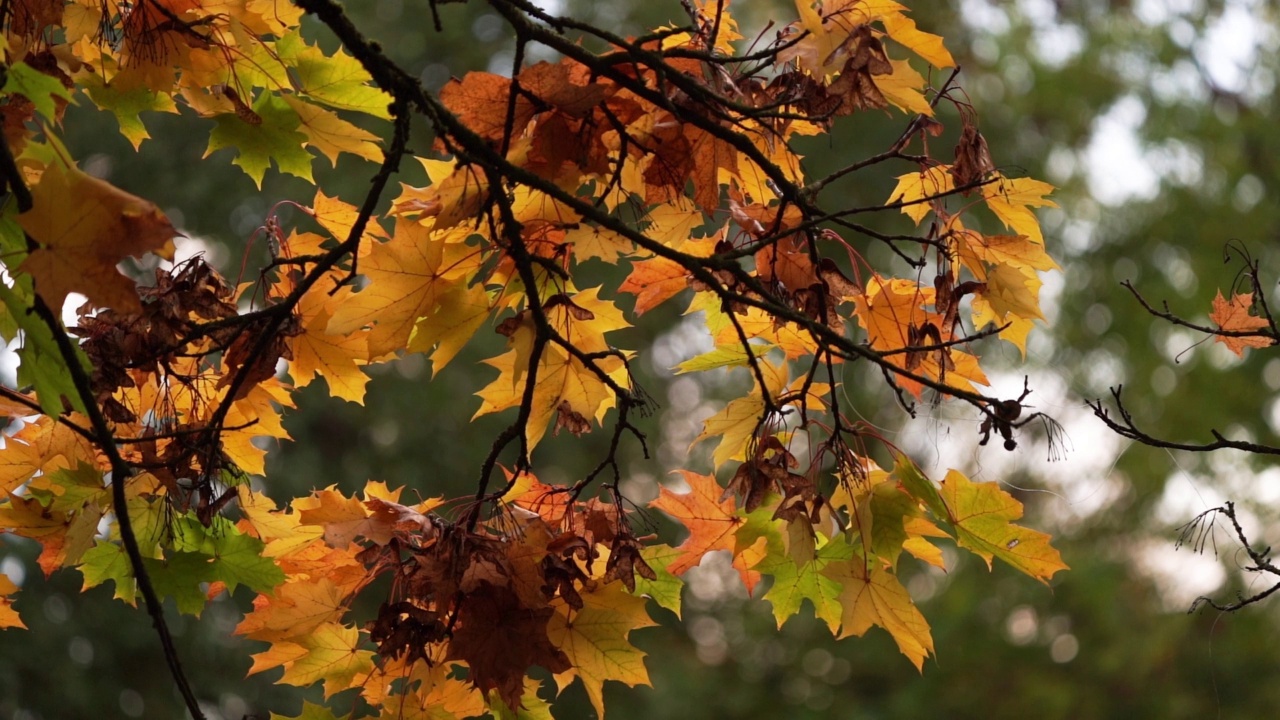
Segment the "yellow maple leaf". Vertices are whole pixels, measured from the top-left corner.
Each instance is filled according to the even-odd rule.
[[[244,484],[237,487],[240,510],[254,535],[268,544],[262,554],[267,557],[280,557],[298,549],[320,538],[323,534],[322,528],[301,525],[299,513],[280,512],[275,502],[263,493],[253,491],[250,485]]]
[[[620,256],[631,254],[635,249],[634,242],[613,230],[581,221],[576,227],[568,230],[564,235],[563,242],[572,244],[574,258],[578,263],[594,258],[613,264],[617,262]]]
[[[265,460],[266,450],[255,444],[255,439],[263,437],[285,439],[290,436],[283,426],[280,413],[282,408],[294,407],[288,388],[275,378],[271,378],[255,386],[243,397],[233,402],[227,414],[225,429],[222,433],[223,450],[232,461],[247,473],[261,475],[265,474]]]
[[[920,31],[913,20],[900,11],[886,11],[878,14],[877,19],[881,22],[889,36],[897,42],[911,50],[937,68],[955,67],[955,61],[946,49],[940,36]]]
[[[339,153],[349,153],[373,162],[380,162],[383,153],[377,144],[378,137],[340,118],[336,113],[305,101],[294,95],[282,95],[284,99],[297,114],[300,120],[299,130],[307,137],[307,144],[321,151],[336,166]]]
[[[586,419],[595,418],[598,422],[613,403],[613,393],[595,371],[585,366],[578,358],[569,356],[560,348],[547,345],[543,350],[535,385],[531,412],[526,425],[526,440],[531,450],[545,434],[548,425],[565,403],[565,411],[570,411]],[[513,350],[498,357],[483,361],[500,371],[499,377],[476,394],[483,400],[473,418],[519,406],[523,399],[525,383],[525,367],[518,361],[519,351]],[[625,367],[620,358],[607,357],[596,360],[596,365],[622,386],[627,387]]]
[[[898,183],[885,204],[890,205],[902,202],[901,212],[909,217],[918,224],[931,210],[931,198],[954,189],[954,184],[949,165],[937,165],[926,171],[898,176]]]
[[[608,680],[621,682],[629,686],[650,685],[650,680],[644,662],[645,653],[630,643],[628,635],[633,630],[657,624],[648,616],[645,598],[629,594],[620,582],[597,584],[594,591],[582,593],[583,609],[574,611],[559,597],[552,605],[555,610],[547,625],[547,638],[566,655],[573,667],[555,676],[558,687],[563,689],[575,678],[581,679],[591,702],[600,718],[604,718],[603,683]],[[601,556],[596,563],[604,563],[607,559]]]
[[[718,444],[713,454],[713,465],[717,470],[725,463],[731,460],[745,460],[747,451],[765,413],[766,405],[759,383],[757,381],[751,392],[746,396],[732,400],[719,412],[705,420],[703,432],[693,441],[691,447],[709,439],[718,438]],[[776,365],[760,359],[757,364],[765,381],[770,398],[777,399],[787,382],[788,372],[786,362]]]
[[[350,299],[351,291],[345,287],[332,297],[323,288],[313,287],[300,301],[297,306],[302,332],[288,339],[292,355],[288,369],[297,387],[306,387],[318,375],[325,379],[332,396],[362,404],[368,377],[360,368],[367,362],[368,340],[364,331],[357,330],[346,335],[332,334],[326,331],[334,310]]]
[[[296,637],[294,642],[281,643],[288,658],[283,660],[285,672],[278,682],[303,687],[307,687],[318,681],[324,680],[324,694],[326,698],[351,686],[352,679],[359,673],[368,671],[373,665],[374,652],[360,648],[360,633],[358,629],[334,623],[325,623],[308,634]],[[259,667],[259,655],[255,655],[251,673],[263,669]]]
[[[1057,270],[1061,268],[1046,252],[1043,244],[1035,242],[1025,235],[984,235],[975,231],[963,228],[958,221],[953,219],[951,225],[956,242],[957,256],[981,279],[981,265],[978,261],[993,265],[1005,264],[1042,271]]]
[[[152,252],[172,260],[172,239],[179,234],[158,206],[76,169],[54,161],[44,172],[39,182],[32,190],[33,208],[17,217],[22,228],[38,245],[17,268],[35,277],[37,292],[55,313],[60,311],[67,295],[72,292],[82,293],[96,306],[113,308],[122,312],[139,311],[141,306],[135,283],[115,268],[126,257]]]
[[[824,571],[825,575],[842,583],[843,587],[839,600],[843,607],[840,638],[852,635],[861,636],[874,625],[882,627],[890,633],[899,649],[918,669],[922,669],[924,659],[935,652],[929,625],[896,576],[879,563],[867,563],[857,558],[852,560],[831,563]]]
[[[259,595],[254,601],[254,610],[247,614],[235,629],[236,633],[253,639],[274,643],[308,635],[322,625],[334,624],[339,621],[346,610],[347,594],[335,585],[331,579],[322,577],[316,579],[296,581],[292,579],[276,588],[270,595]]]
[[[1039,292],[1042,282],[1034,270],[1007,264],[999,264],[988,269],[985,279],[985,289],[975,293],[989,303],[998,321],[1002,321],[1010,315],[1027,320],[1044,319],[1039,307]]]
[[[12,606],[12,595],[17,592],[18,586],[6,575],[0,573],[0,629],[12,627],[22,628],[26,627],[17,612]]]
[[[905,61],[891,60],[892,73],[887,75],[873,76],[872,81],[888,101],[903,111],[933,116],[933,109],[922,93],[925,83],[924,78]]]
[[[318,189],[309,212],[315,219],[332,237],[340,242],[348,240],[359,213],[356,207],[335,197],[328,197]],[[388,239],[387,234],[379,223],[372,220],[366,224],[361,249],[361,256],[366,255],[374,241]],[[294,251],[302,255],[306,251]]]
[[[411,352],[421,352],[428,355],[433,365],[433,373],[438,374],[474,336],[492,312],[492,301],[488,293],[480,283],[469,287],[455,286],[441,295],[436,309],[416,323],[406,348]]]
[[[710,439],[717,439],[718,444],[713,454],[713,467],[717,470],[730,460],[744,461],[746,457],[746,453],[764,414],[765,402],[757,391],[748,396],[732,400],[719,412],[705,420],[703,432],[693,441],[693,446]]]
[[[426,316],[436,308],[442,296],[480,266],[481,256],[477,249],[463,243],[465,233],[434,233],[413,221],[402,218],[397,221],[394,237],[388,242],[374,245],[358,269],[371,280],[368,286],[335,309],[327,329],[331,334],[346,335],[362,327],[372,326],[368,338],[369,357],[380,357],[405,345],[418,319]]]
[[[1044,240],[1040,227],[1031,207],[1057,207],[1056,203],[1044,197],[1054,190],[1053,186],[1047,183],[1029,178],[1008,179],[997,173],[993,181],[982,186],[981,191],[988,207],[1005,225],[1016,233],[1027,237],[1036,243],[1043,244]]]
[[[297,636],[294,641],[275,641],[268,650],[252,656],[253,662],[248,675],[283,666],[286,672],[278,682],[306,688],[319,680],[324,680],[324,693],[326,698],[351,686],[352,679],[361,673],[367,673],[372,666],[373,652],[360,649],[360,632],[354,627],[349,627],[336,623],[324,623],[306,634]]]

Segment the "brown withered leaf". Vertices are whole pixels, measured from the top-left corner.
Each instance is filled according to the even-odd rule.
[[[557,408],[557,417],[553,432],[556,436],[562,428],[566,429],[574,435],[579,436],[591,430],[591,421],[580,413],[576,412],[568,401],[564,399]]]
[[[536,664],[555,674],[569,670],[571,665],[567,656],[547,638],[547,623],[555,611],[550,607],[532,609],[522,605],[511,590],[502,587],[486,586],[469,595],[458,609],[458,617],[445,660],[460,660],[466,662],[470,670],[470,681],[484,693],[496,689],[509,708],[521,708],[525,674]]]
[[[582,610],[583,600],[577,588],[589,586],[593,583],[573,559],[575,551],[571,549],[561,554],[549,554],[542,560],[542,569],[544,580],[542,590],[545,597],[550,600],[558,594],[573,610]]]
[[[781,238],[776,242],[763,248],[755,254],[757,275],[765,282],[779,282],[791,293],[819,282],[803,238],[794,233]]]
[[[370,497],[363,502],[372,513],[369,519],[371,524],[383,526],[390,535],[405,541],[410,547],[421,548],[426,547],[435,542],[439,535],[439,531],[432,519],[409,507],[376,497]]]
[[[842,301],[851,301],[855,297],[861,294],[861,290],[858,285],[848,278],[832,259],[823,257],[819,262],[817,273],[820,279],[825,283],[830,295]]]
[[[778,484],[782,489],[784,496],[773,517],[790,522],[804,522],[811,526],[819,521],[819,511],[824,501],[813,481],[805,476],[794,473],[785,473],[785,476],[780,478]]]
[[[865,72],[869,75],[883,75],[893,73],[893,68],[888,58],[882,42],[876,37],[868,25],[862,24],[853,29],[841,48],[852,46],[852,51],[845,67],[846,71]],[[839,47],[823,64],[830,65],[839,51]]]
[[[370,639],[378,645],[378,652],[382,657],[397,658],[405,654],[405,664],[409,665],[420,659],[428,659],[428,646],[446,638],[449,630],[436,612],[425,609],[406,601],[382,603],[376,620],[368,625]]]
[[[955,161],[950,170],[956,187],[968,186],[979,182],[995,169],[986,140],[967,116],[962,128],[961,135],[955,148]],[[966,195],[972,192],[973,188],[963,191]]]
[[[857,70],[850,69],[847,64],[845,69],[836,80],[829,86],[828,91],[834,96],[840,98],[840,105],[836,113],[838,115],[847,115],[862,109],[885,109],[889,104],[865,67]]]
[[[648,580],[656,580],[656,573],[641,556],[641,548],[637,539],[629,533],[616,535],[611,546],[609,558],[606,564],[605,584],[620,579],[629,592],[635,593],[635,573]]]
[[[765,94],[782,107],[788,106],[824,127],[829,126],[831,117],[840,109],[842,102],[840,98],[829,91],[826,85],[809,75],[799,71],[791,71],[775,77],[764,90]]]
[[[547,298],[543,305],[545,311],[550,311],[555,308],[563,306],[568,314],[577,320],[586,322],[594,319],[595,315],[589,310],[576,304],[569,296],[563,293],[560,293]]]
[[[260,339],[261,331],[251,326],[240,332],[225,353],[223,360],[227,370],[215,387],[221,388],[231,385],[235,377],[242,372],[246,374],[246,379],[239,387],[234,399],[238,400],[243,398],[258,384],[274,376],[277,364],[281,358],[292,359],[292,354],[287,339],[300,333],[301,329],[296,317],[290,316],[281,325],[269,342],[265,350],[253,358],[253,351]],[[264,318],[260,325],[266,325],[269,319]]]
[[[61,25],[66,4],[61,0],[14,0],[9,5],[9,32],[17,36],[34,40],[48,27]]]
[[[755,460],[750,460],[741,464],[736,472],[727,485],[722,499],[732,494],[737,496],[743,501],[745,512],[750,513],[759,508],[767,497],[773,488],[773,479],[761,469]]]
[[[617,505],[610,503],[603,502],[597,498],[592,498],[585,503],[579,503],[577,514],[574,525],[582,528],[583,537],[591,544],[610,544],[620,532],[626,532],[625,528],[620,531],[621,521]]]

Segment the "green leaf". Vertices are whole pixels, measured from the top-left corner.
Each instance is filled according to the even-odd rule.
[[[1050,537],[1046,534],[1011,523],[1023,514],[1023,505],[994,483],[974,483],[957,470],[950,470],[942,483],[942,493],[948,512],[946,516],[955,531],[958,543],[986,560],[989,568],[993,557],[998,557],[1020,571],[1047,584],[1054,574],[1069,567],[1062,561],[1059,552],[1050,545]]]
[[[197,553],[214,560],[208,580],[219,580],[225,583],[229,591],[234,591],[241,583],[260,593],[266,593],[284,580],[284,572],[270,559],[262,555],[265,545],[262,541],[242,533],[226,518],[216,515],[206,528],[190,511],[173,522],[174,549],[182,552]]]
[[[22,62],[17,62],[8,66],[4,85],[0,92],[20,94],[30,100],[39,114],[50,120],[56,119],[56,104],[54,98],[60,98],[69,103],[73,103],[71,94],[59,79],[41,72]]]
[[[643,547],[641,557],[654,571],[657,579],[649,580],[637,574],[635,578],[635,594],[649,597],[660,606],[674,613],[679,619],[681,615],[682,603],[681,599],[684,582],[677,576],[665,570],[680,555],[680,551],[668,545],[662,544]]]
[[[57,511],[78,510],[88,501],[106,493],[102,471],[80,460],[75,469],[64,468],[49,474],[49,481],[55,489],[50,495],[50,502],[45,504],[51,510]]]
[[[521,699],[522,707],[512,710],[502,699],[499,692],[495,690],[488,693],[488,701],[490,713],[495,720],[554,720],[549,703],[535,693],[540,687],[540,683],[533,684],[537,681],[527,680],[524,694]]]
[[[946,505],[943,501],[936,485],[921,473],[914,463],[904,455],[897,455],[893,474],[911,496],[924,503],[937,518],[944,518],[948,517]]]
[[[703,371],[723,367],[731,367],[746,366],[748,362],[748,356],[741,342],[731,345],[719,347],[678,364],[673,368],[677,374]],[[769,344],[751,344],[752,357],[758,357],[765,354],[775,346]]]
[[[898,488],[898,483],[887,481],[878,484],[873,488],[866,501],[866,508],[871,518],[871,529],[869,547],[871,552],[895,566],[908,535],[904,527],[904,520],[919,514],[918,501]]]
[[[75,410],[84,413],[85,409],[73,382],[70,372],[54,339],[53,333],[46,323],[34,314],[30,278],[24,275],[12,287],[0,282],[0,300],[8,309],[10,316],[24,333],[23,344],[19,351],[18,384],[34,386],[43,411],[51,417],[57,418],[65,411],[63,399]],[[87,374],[92,371],[90,363],[78,346],[73,344],[75,357]]]
[[[106,83],[98,76],[90,74],[80,83],[93,102],[100,109],[110,111],[116,118],[122,135],[131,142],[136,151],[143,141],[151,137],[142,120],[141,113],[152,112],[178,113],[178,109],[171,96],[153,91],[142,85],[122,91],[115,87]]]
[[[773,576],[773,585],[763,598],[772,603],[775,617],[779,627],[789,618],[799,613],[804,600],[808,600],[813,605],[816,616],[827,624],[833,634],[839,629],[843,610],[838,598],[843,589],[841,583],[826,576],[822,572],[829,563],[850,560],[853,556],[853,547],[839,538],[828,541],[817,549],[813,560],[799,565],[788,553],[779,555],[771,554],[755,569]]]
[[[160,546],[162,540],[166,541],[171,531],[169,523],[171,517],[166,501],[161,499],[138,496],[128,499],[127,504],[132,529],[141,553],[144,557],[160,557],[162,553]],[[118,525],[113,527],[113,538],[118,539]]]
[[[262,541],[237,531],[220,538],[215,544],[215,556],[214,577],[226,584],[230,592],[242,584],[259,593],[267,593],[285,580],[284,572],[269,558],[262,555],[265,545]]]
[[[304,147],[308,137],[300,131],[301,119],[285,100],[272,93],[264,92],[253,105],[253,110],[262,121],[256,125],[233,114],[218,115],[204,158],[222,148],[234,148],[239,153],[233,163],[241,167],[260,188],[265,171],[273,161],[280,171],[312,181],[311,165],[313,156]]]
[[[81,558],[80,570],[84,577],[84,589],[95,587],[109,580],[114,581],[116,587],[115,597],[132,605],[136,602],[136,586],[129,560],[123,548],[112,542],[98,541],[94,547],[85,552]]]
[[[358,60],[346,54],[340,49],[331,56],[326,56],[318,47],[310,46],[297,34],[291,34],[279,40],[275,46],[281,60],[295,70],[302,93],[316,101],[337,109],[352,110],[384,119],[390,119],[388,108],[392,101],[391,96],[372,85],[372,79]]]
[[[178,610],[183,613],[198,616],[204,608],[207,600],[202,584],[215,580],[214,561],[212,557],[200,553],[178,552],[168,552],[163,560],[144,558],[144,563],[153,588],[161,598],[171,597],[176,601]]]

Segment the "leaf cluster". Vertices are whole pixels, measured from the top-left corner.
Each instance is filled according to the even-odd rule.
[[[1000,172],[953,72],[934,84],[897,53],[905,49],[939,73],[955,64],[938,36],[921,31],[897,3],[797,0],[797,21],[747,47],[725,2],[686,2],[687,24],[626,38],[517,0],[491,3],[516,38],[510,75],[472,71],[433,95],[365,38],[335,1],[80,0],[13,12],[7,19],[6,136],[0,174],[10,190],[0,229],[9,284],[0,287],[6,341],[20,337],[20,390],[5,390],[3,412],[21,420],[0,461],[0,531],[38,540],[42,569],[79,568],[88,587],[111,581],[120,600],[145,600],[190,713],[202,715],[160,611],[164,597],[197,615],[211,599],[244,585],[256,600],[236,632],[267,644],[249,672],[283,669],[282,684],[323,684],[325,698],[356,688],[351,716],[446,718],[527,713],[540,706],[532,668],[549,670],[559,691],[578,679],[601,716],[605,681],[649,682],[631,633],[652,624],[646,598],[679,614],[681,577],[713,552],[727,552],[748,593],[762,586],[780,625],[807,605],[841,638],[882,626],[918,668],[934,650],[928,624],[896,576],[902,552],[941,568],[940,538],[1047,582],[1065,565],[1044,534],[1016,525],[1023,507],[1004,491],[952,471],[936,484],[851,407],[840,386],[852,371],[884,382],[909,413],[923,399],[967,402],[1012,450],[1016,430],[1043,415],[1022,413],[1024,400],[988,396],[979,348],[1003,340],[1023,350],[1039,312],[1040,272],[1055,270],[1032,209],[1050,205],[1048,184]],[[253,487],[265,473],[263,438],[288,439],[281,421],[295,390],[322,378],[333,396],[361,404],[370,366],[419,352],[438,375],[486,326],[507,340],[474,414],[511,418],[481,459],[473,496],[409,503],[377,481],[353,498],[331,488],[279,504]],[[348,154],[370,162],[371,189],[355,205],[324,193],[296,202],[307,217],[288,225],[273,211],[259,229],[272,258],[248,283],[230,283],[198,257],[165,266],[143,283],[118,271],[120,260],[149,253],[172,261],[176,230],[154,204],[80,171],[58,138],[66,104],[86,101],[114,114],[135,148],[147,139],[144,111],[212,118],[206,161],[223,148],[258,186],[271,168],[312,181],[312,163]],[[710,474],[678,468],[690,492],[663,491],[645,510],[623,495],[619,449],[629,443],[648,453],[644,419],[653,403],[630,370],[643,348],[621,346],[620,333],[656,307],[681,301],[715,349],[679,363],[678,373],[744,372],[753,386],[706,420],[694,444],[712,444]],[[891,147],[818,179],[807,178],[794,141],[876,112],[905,111],[905,129]],[[609,433],[608,450],[588,474],[564,486],[535,479],[536,450],[548,433]],[[877,207],[842,208],[832,182],[888,162],[909,168]],[[664,511],[689,531],[677,548],[646,534],[648,510]],[[301,14],[313,14],[344,46],[328,53],[300,33]],[[959,114],[959,144],[938,159],[939,106]],[[422,164],[431,182],[388,193],[391,179],[409,161]],[[862,218],[898,211],[916,228],[906,235],[873,228]],[[408,151],[411,118],[434,130],[434,147],[420,158]],[[889,247],[903,274],[873,265],[859,248],[865,241]],[[0,626],[19,624],[8,585],[0,585]],[[72,292],[86,298],[69,327],[56,316]],[[359,617],[353,601],[375,595],[376,617]],[[556,52],[557,61],[524,62],[534,45]],[[980,233],[979,211],[1012,234]],[[626,279],[611,286],[600,266],[621,266]],[[584,50],[584,37],[605,44],[601,54]]]

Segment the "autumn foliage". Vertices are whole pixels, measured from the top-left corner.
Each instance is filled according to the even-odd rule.
[[[518,0],[492,2],[515,36],[517,61],[509,76],[473,71],[432,95],[364,38],[334,0],[31,0],[9,4],[0,175],[9,186],[0,233],[5,268],[3,338],[20,337],[19,390],[4,390],[1,409],[19,424],[0,455],[0,531],[37,540],[45,573],[76,567],[89,587],[110,582],[121,601],[145,600],[193,716],[200,677],[184,678],[158,608],[166,597],[193,615],[223,591],[253,593],[253,605],[236,632],[262,644],[249,672],[284,671],[278,682],[348,692],[337,717],[464,718],[545,706],[531,668],[549,670],[559,691],[578,679],[602,716],[604,683],[648,684],[644,658],[630,634],[651,624],[650,604],[680,613],[681,576],[715,552],[728,554],[747,591],[771,603],[779,625],[808,605],[841,638],[883,627],[917,668],[935,651],[928,624],[895,574],[903,552],[941,568],[940,541],[1004,562],[1044,583],[1065,567],[1046,535],[1017,525],[1023,507],[995,484],[974,483],[954,469],[936,483],[847,404],[845,377],[887,383],[908,413],[916,402],[949,399],[971,405],[985,444],[994,432],[1012,450],[1020,427],[1036,419],[1023,400],[987,396],[982,349],[1007,341],[1022,351],[1039,313],[1040,272],[1055,270],[1032,209],[1052,204],[1046,183],[1004,174],[987,146],[940,37],[920,30],[902,5],[862,0],[796,1],[796,20],[755,39],[742,37],[725,1],[687,2],[685,23],[621,38]],[[496,332],[506,339],[474,415],[502,414],[510,423],[476,459],[481,478],[470,498],[437,498],[427,485],[408,493],[372,481],[355,497],[330,487],[296,499],[274,498],[259,438],[288,439],[281,422],[294,390],[322,378],[333,396],[361,404],[369,366],[420,352],[439,375],[475,335]],[[238,287],[197,257],[137,279],[116,270],[126,256],[171,256],[175,228],[154,205],[79,170],[58,137],[69,101],[110,111],[135,147],[146,141],[149,111],[213,118],[206,163],[229,158],[257,183],[273,168],[312,181],[312,165],[348,154],[368,160],[368,196],[295,198],[309,217],[288,228],[273,214],[262,226],[275,258]],[[709,418],[694,444],[710,448],[710,466],[680,468],[649,507],[688,529],[678,547],[658,543],[619,488],[618,447],[643,444],[649,397],[630,372],[641,348],[621,348],[615,334],[665,303],[697,314],[714,349],[678,364],[676,373],[740,373],[753,387]],[[794,140],[891,113],[905,126],[896,143],[825,178],[807,178]],[[592,472],[565,487],[537,480],[538,446],[548,433],[609,433],[609,452]],[[850,208],[828,190],[837,179],[883,163],[902,167],[882,206]],[[312,13],[344,46],[329,54],[299,32],[301,14]],[[435,132],[430,155],[412,158],[405,148],[414,115]],[[1239,297],[1213,318],[1225,328],[1255,328]],[[0,626],[21,626],[11,585],[0,575]],[[430,184],[389,188],[402,163],[422,163]],[[376,617],[356,616],[352,601],[382,587]],[[870,243],[890,247],[895,261],[875,268],[865,255]],[[69,328],[59,316],[71,292],[87,297]],[[558,62],[523,63],[531,43],[558,52]],[[941,147],[945,113],[957,123],[955,148]],[[626,280],[611,287],[601,264],[621,266]]]

